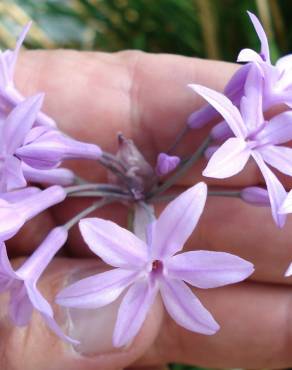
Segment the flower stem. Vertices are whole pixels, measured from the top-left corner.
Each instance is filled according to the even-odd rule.
[[[230,191],[226,190],[220,191],[221,190],[215,191],[211,191],[213,190],[209,191],[208,192],[208,196],[226,197],[240,198],[240,191]]]
[[[95,191],[110,192],[121,193],[125,194],[125,193],[121,187],[115,185],[107,184],[103,184],[85,183],[87,184],[83,184],[67,187],[66,186],[65,190],[68,194],[81,192],[88,191]]]
[[[90,206],[79,213],[71,219],[65,224],[62,226],[68,231],[84,217],[85,217],[97,209],[98,209],[104,206],[113,202],[114,202],[114,199],[110,198],[105,198],[101,200],[96,202],[95,202]]]
[[[190,127],[186,125],[179,133],[175,140],[175,141],[170,147],[167,151],[167,154],[169,154],[173,152],[181,141],[186,135],[189,131]]]
[[[203,142],[194,154],[187,160],[182,162],[177,171],[165,181],[162,185],[158,187],[148,194],[146,195],[146,199],[150,199],[159,194],[160,194],[168,189],[174,184],[176,183],[178,179],[182,177],[189,168],[201,157],[205,150],[209,145],[211,141],[211,137],[209,135]]]
[[[129,194],[119,193],[114,192],[100,191],[102,190],[97,191],[91,190],[93,191],[88,190],[90,191],[83,191],[75,193],[69,194],[70,197],[109,197],[123,201],[129,201],[133,200],[133,196]]]

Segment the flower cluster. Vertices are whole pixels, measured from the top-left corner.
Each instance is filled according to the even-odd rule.
[[[104,151],[97,145],[74,140],[59,130],[54,120],[41,112],[44,94],[24,98],[14,86],[14,68],[20,48],[29,26],[22,32],[14,50],[8,50],[0,54],[0,120],[1,133],[0,144],[2,166],[0,172],[0,292],[10,292],[9,316],[15,325],[24,326],[29,324],[33,309],[39,312],[50,329],[63,340],[75,344],[76,340],[65,335],[55,320],[53,309],[37,287],[38,280],[55,255],[65,244],[72,226],[79,223],[80,232],[89,249],[111,268],[102,273],[87,277],[68,286],[57,294],[55,303],[67,307],[96,309],[108,305],[122,295],[113,336],[113,346],[120,347],[132,341],[139,331],[157,295],[160,294],[167,312],[179,325],[191,331],[207,335],[215,334],[220,328],[212,314],[204,307],[190,286],[200,289],[214,288],[243,281],[253,273],[254,267],[250,262],[229,253],[200,250],[182,252],[184,245],[194,231],[204,210],[207,196],[235,196],[253,205],[271,207],[273,219],[280,228],[284,226],[286,214],[292,212],[292,190],[288,193],[270,166],[287,175],[292,176],[292,149],[286,145],[292,138],[292,56],[283,57],[275,65],[271,64],[267,37],[257,17],[248,13],[261,42],[260,54],[248,48],[239,53],[238,62],[248,62],[239,68],[227,85],[223,94],[200,85],[190,84],[191,88],[210,104],[190,115],[186,128],[199,129],[217,117],[220,123],[213,127],[205,141],[192,153],[181,158],[174,154],[176,146],[188,131],[185,127],[170,150],[157,154],[157,162],[154,167],[148,162],[132,140],[118,134],[118,151],[114,154]],[[16,234],[26,222],[43,211],[71,196],[85,196],[93,199],[92,204],[64,224],[54,228],[29,258],[15,271],[10,264],[5,242]],[[249,160],[254,160],[263,176],[267,187],[252,187],[231,191],[211,191],[203,181],[179,194],[164,194],[203,155],[209,159],[202,176],[221,179],[233,176],[243,170]],[[109,171],[109,184],[89,183],[69,170],[60,166],[65,159],[92,159]],[[119,202],[134,214],[133,225],[126,229],[109,220],[85,217],[98,208],[113,202]],[[162,213],[156,218],[153,204],[158,201],[169,201]],[[269,119],[266,113],[271,107],[278,113]],[[291,265],[285,275],[292,274]],[[286,110],[278,110],[284,103]]]

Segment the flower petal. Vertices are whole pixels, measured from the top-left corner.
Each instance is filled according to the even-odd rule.
[[[212,120],[216,119],[218,116],[218,112],[212,106],[208,105],[204,106],[200,109],[194,112],[188,117],[187,124],[190,128],[195,129],[199,129],[203,127],[209,123]]]
[[[259,167],[262,174],[264,178],[266,183],[270,201],[272,213],[274,220],[279,227],[283,227],[287,216],[278,213],[282,204],[287,195],[285,190],[283,186],[278,179],[274,174],[268,167],[264,162],[261,156],[257,151],[253,151],[252,154],[253,157]]]
[[[33,310],[32,304],[26,292],[25,286],[22,281],[20,281],[15,283],[10,292],[9,314],[14,324],[18,326],[26,326],[29,322],[31,318]]]
[[[247,129],[243,121],[240,113],[237,107],[226,97],[222,94],[206,87],[196,84],[192,84],[188,86],[193,89],[197,93],[200,95],[220,113],[227,123],[232,131],[233,131],[234,135],[241,138],[245,138],[247,135]]]
[[[44,94],[39,94],[34,96],[33,96],[26,99],[22,102],[17,105],[9,114],[3,125],[2,132],[7,153],[13,154],[18,147],[23,144],[25,137],[33,125],[36,119],[37,115],[41,108],[44,98]]]
[[[230,177],[238,173],[243,169],[247,162],[250,156],[250,152],[245,141],[239,138],[230,138],[214,153],[203,172],[203,175],[207,177],[220,178],[225,178]]]
[[[189,287],[184,283],[182,281],[169,279],[160,280],[160,291],[166,309],[170,316],[181,326],[191,331],[208,335],[213,335],[219,330],[219,326],[210,313],[201,303],[198,298],[194,295]]]
[[[49,303],[42,295],[38,290],[34,283],[29,282],[31,281],[26,281],[25,283],[26,291],[31,303],[35,309],[39,311],[47,325],[55,334],[63,340],[69,343],[78,345],[79,341],[73,339],[65,335],[62,330],[57,323],[54,318],[54,314],[51,306]]]
[[[94,308],[98,308],[109,304],[118,298],[121,293],[131,284],[136,280],[139,273],[136,271],[118,268],[85,278],[63,289],[56,297],[56,302],[62,306],[78,308],[85,308],[89,309]]]
[[[160,153],[158,156],[155,170],[157,175],[159,176],[163,176],[171,172],[178,166],[180,162],[180,158],[177,156],[171,156],[165,153]]]
[[[4,277],[8,279],[16,279],[20,278],[18,276],[13,269],[11,265],[7,254],[7,250],[5,245],[4,242],[1,242],[0,247],[0,279],[1,281]]]
[[[287,196],[283,202],[278,212],[281,214],[283,214],[292,213],[292,190],[290,190]]]
[[[257,135],[257,140],[260,140],[262,144],[270,143],[275,145],[285,143],[292,140],[292,111],[288,111],[277,115],[273,117]]]
[[[268,192],[266,189],[259,187],[253,186],[251,187],[247,187],[241,190],[240,192],[240,196],[243,201],[252,205],[259,206],[270,206],[270,201]]]
[[[262,59],[261,57],[258,53],[253,50],[248,48],[243,48],[238,55],[237,60],[237,62],[241,63],[242,62],[255,62],[259,63],[264,61]]]
[[[8,156],[5,161],[2,170],[0,184],[1,191],[6,192],[4,191],[9,191],[24,187],[27,185],[26,179],[24,177],[21,164],[21,161],[17,158],[13,156]]]
[[[285,273],[285,277],[288,277],[292,275],[292,264],[291,262],[287,269]]]
[[[146,281],[140,281],[131,286],[123,299],[119,309],[113,336],[113,345],[116,347],[122,347],[132,341],[142,326],[148,312],[153,303],[157,293],[157,285],[152,286]]]
[[[67,186],[73,184],[75,177],[74,173],[70,170],[66,168],[60,168],[45,170],[35,169],[29,166],[23,162],[22,167],[23,174],[26,180],[32,182],[36,182],[42,184],[59,185],[63,186]]]
[[[44,169],[48,169],[56,167],[60,162],[66,159],[91,159],[96,160],[101,156],[102,152],[100,148],[96,145],[75,140],[61,133],[59,130],[49,129],[44,134],[40,136],[35,140],[17,149],[16,154],[26,163],[33,168]]]
[[[261,43],[261,49],[260,54],[262,58],[262,60],[268,62],[270,65],[270,57],[268,40],[265,32],[260,22],[256,16],[252,13],[248,11],[247,12],[252,22],[256,32],[258,36]]]
[[[258,149],[258,151],[261,155],[264,161],[280,171],[281,172],[290,176],[292,176],[292,149],[287,147],[270,145],[268,145]]]
[[[207,187],[205,183],[201,182],[185,191],[171,202],[167,206],[156,221],[153,223],[151,237],[151,253],[152,259],[162,259],[172,255],[183,248],[183,245],[192,233],[203,211],[205,205],[207,194]]]
[[[212,288],[226,285],[238,282],[243,280],[253,273],[254,269],[251,263],[239,257],[229,253],[205,251],[192,251],[190,252],[182,253],[172,257],[164,262],[168,276],[171,278],[182,280],[194,286],[201,288]]]
[[[117,267],[138,269],[144,266],[148,262],[147,246],[143,241],[137,238],[134,234],[111,221],[95,218],[88,218],[80,221],[79,226],[84,240],[92,251],[110,265]]]

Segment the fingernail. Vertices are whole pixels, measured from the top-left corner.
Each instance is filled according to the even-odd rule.
[[[74,351],[85,356],[94,356],[122,351],[113,347],[112,340],[113,333],[119,306],[121,302],[121,298],[118,298],[117,300],[107,306],[96,309],[87,309],[67,308],[68,326],[68,335],[73,338],[78,340],[81,343],[73,346]],[[105,271],[104,265],[103,267],[94,267],[84,270],[78,271],[72,274],[67,281],[67,286],[83,278]]]

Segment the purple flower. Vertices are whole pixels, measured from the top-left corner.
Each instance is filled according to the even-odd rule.
[[[236,256],[222,252],[194,251],[177,254],[192,233],[202,213],[205,204],[207,193],[207,186],[203,183],[199,183],[183,193],[168,205],[157,220],[148,226],[147,244],[133,234],[110,221],[94,218],[80,220],[80,229],[84,239],[92,251],[100,257],[108,264],[117,268],[100,274],[83,279],[64,289],[57,297],[57,303],[68,307],[87,308],[97,308],[113,302],[124,290],[128,288],[123,298],[118,314],[113,336],[113,345],[119,347],[129,343],[139,331],[159,290],[166,309],[171,317],[180,325],[189,330],[208,335],[212,335],[220,328],[212,316],[193,293],[186,283],[202,288],[208,288],[217,287],[241,281],[254,272],[252,264]]]
[[[270,206],[270,202],[269,195],[267,190],[263,188],[255,186],[251,186],[243,189],[240,192],[240,196],[243,201],[252,205],[259,206]]]
[[[167,174],[174,170],[179,164],[180,162],[180,158],[177,156],[171,156],[165,153],[160,153],[158,156],[157,160],[156,169],[155,168],[156,173],[158,176],[162,176]]]
[[[25,326],[29,323],[34,308],[39,312],[50,329],[62,339],[72,343],[77,343],[76,341],[66,336],[58,325],[54,319],[53,311],[49,303],[40,292],[37,287],[37,283],[41,275],[59,249],[63,246],[67,239],[68,235],[67,230],[61,227],[57,227],[52,230],[41,244],[36,250],[24,263],[21,267],[14,271],[8,259],[6,248],[3,241],[0,246],[0,293],[8,291],[10,292],[9,314],[14,324],[18,326]]]
[[[4,241],[13,237],[25,223],[38,214],[51,206],[61,202],[66,198],[66,192],[62,187],[55,185],[44,190],[25,197],[20,201],[16,201],[10,197],[9,202],[3,199],[0,199],[0,241]]]
[[[254,62],[258,63],[264,75],[265,84],[263,92],[263,107],[264,111],[273,105],[284,103],[288,104],[291,108],[292,104],[292,54],[288,55],[281,58],[276,62],[275,66],[272,65],[270,59],[269,47],[267,37],[263,28],[257,17],[253,13],[247,12],[250,18],[261,43],[261,47],[260,54],[251,49],[244,49],[239,53],[237,61],[240,62]]]
[[[14,50],[7,50],[3,52],[0,51],[0,116],[6,116],[9,111],[24,100],[24,98],[15,87],[14,82],[14,77],[15,67],[20,49],[25,37],[29,30],[31,25],[30,21],[24,28],[19,37],[17,41],[16,46]],[[36,125],[46,125],[54,127],[57,126],[53,119],[41,112],[38,112],[35,122]]]
[[[250,70],[245,86],[245,94],[242,98],[240,104],[240,110],[232,104],[230,100],[220,93],[199,85],[189,85],[192,89],[206,99],[224,118],[235,136],[227,140],[212,156],[206,168],[203,172],[203,176],[218,178],[225,178],[230,177],[240,172],[245,166],[251,156],[256,162],[265,180],[269,194],[273,217],[278,226],[283,226],[286,217],[277,213],[286,195],[286,191],[282,185],[274,174],[265,163],[266,162],[283,173],[292,176],[292,149],[277,145],[287,142],[292,139],[292,112],[284,112],[274,117],[268,122],[264,120],[262,109],[262,98],[263,78],[261,72],[255,63]]]
[[[97,159],[101,156],[101,151],[99,147],[93,144],[83,143],[72,139],[66,136],[59,131],[45,126],[32,127],[43,102],[43,94],[39,94],[26,99],[15,107],[8,115],[1,125],[0,153],[1,157],[0,184],[0,191],[3,192],[27,186],[27,182],[24,176],[23,163],[34,169],[47,170],[51,169],[59,165],[62,160],[70,158],[82,158]],[[43,176],[39,175],[42,183]]]

